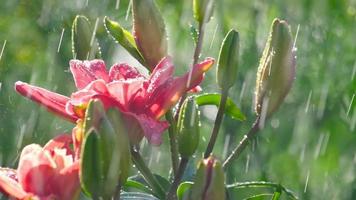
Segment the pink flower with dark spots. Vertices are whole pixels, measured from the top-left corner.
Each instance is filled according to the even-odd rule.
[[[134,68],[126,64],[115,64],[107,71],[104,61],[100,60],[85,61],[73,60],[70,61],[70,69],[73,75],[78,91],[72,94],[69,98],[53,92],[21,82],[16,83],[15,88],[19,93],[46,107],[51,111],[73,122],[84,118],[85,112],[88,102],[92,99],[100,99],[103,103],[105,108],[114,107],[118,108],[126,117],[127,124],[135,124],[136,128],[128,128],[133,133],[129,133],[130,139],[135,138],[133,142],[137,143],[144,135],[150,143],[157,145],[161,144],[161,135],[169,126],[168,122],[159,120],[171,107],[175,105],[182,95],[186,92],[192,89],[196,89],[203,79],[204,73],[211,67],[214,62],[213,58],[208,58],[204,61],[196,65],[188,72],[182,76],[173,77],[174,67],[170,57],[167,57],[162,59],[154,69],[151,75],[147,78],[141,74]]]
[[[27,146],[22,150],[17,170],[4,168],[0,168],[0,192],[14,199],[38,199],[42,200],[53,199],[69,199],[67,200],[77,199],[80,190],[79,175],[79,161],[74,159],[74,155],[70,147],[72,140],[70,135],[63,134],[49,141],[43,148],[36,144],[31,144]]]

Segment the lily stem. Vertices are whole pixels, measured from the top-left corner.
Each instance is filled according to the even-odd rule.
[[[257,117],[254,123],[249,131],[243,138],[225,161],[224,160],[223,166],[224,168],[229,165],[232,161],[238,158],[247,146],[250,140],[257,134],[260,129],[259,124],[260,120],[260,116],[257,116]]]
[[[219,131],[222,121],[224,114],[226,104],[228,95],[228,89],[224,90],[222,90],[222,93],[220,102],[217,115],[215,121],[213,129],[208,145],[204,154],[204,158],[205,158],[209,157],[213,150]]]
[[[165,192],[163,189],[163,188],[156,179],[150,170],[145,163],[139,152],[133,148],[131,148],[131,151],[132,159],[134,163],[137,168],[142,174],[147,183],[150,185],[152,189],[159,199],[165,199]]]
[[[177,199],[176,192],[179,185],[183,176],[185,169],[190,158],[182,157],[181,162],[180,162],[178,170],[173,182],[167,195],[167,200],[175,200]]]
[[[169,134],[170,146],[171,156],[172,166],[174,177],[176,177],[177,173],[179,160],[177,143],[176,136],[176,123],[173,117],[171,110],[169,110],[166,114],[166,118],[170,123],[170,125],[168,129]]]

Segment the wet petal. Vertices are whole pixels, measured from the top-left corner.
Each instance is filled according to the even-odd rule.
[[[169,123],[165,121],[159,121],[155,119],[144,114],[138,115],[131,113],[124,113],[126,124],[129,124],[129,137],[130,139],[134,144],[139,142],[142,138],[144,136],[151,144],[156,145],[160,145],[162,141],[161,137],[164,131],[169,127]]]
[[[115,81],[111,83],[107,84],[108,89],[112,98],[116,100],[120,107],[124,108],[124,110],[129,110],[133,112],[135,111],[130,109],[133,109],[138,110],[143,107],[143,105],[133,104],[136,98],[139,98],[143,96],[143,85],[146,80],[142,78],[138,78],[136,79],[132,79],[124,81]],[[133,106],[130,105],[132,104]]]
[[[24,191],[19,183],[11,177],[11,174],[15,173],[13,172],[9,175],[9,170],[14,171],[15,170],[0,168],[0,192],[12,197],[19,199],[24,199],[28,196],[31,196]]]
[[[73,151],[71,150],[70,146],[73,142],[72,140],[72,136],[68,134],[61,134],[50,140],[43,148],[43,150],[46,150],[52,153],[53,156],[53,154],[55,149],[64,149],[67,151],[67,155],[73,155]]]
[[[109,78],[104,61],[100,60],[83,61],[77,60],[71,60],[70,63],[70,69],[72,73],[76,86],[79,90],[84,88],[93,81],[99,79],[101,79],[105,81],[105,82],[109,82]]]
[[[163,84],[169,79],[173,77],[172,76],[174,71],[174,66],[171,58],[169,57],[164,57],[155,68],[151,75],[149,79],[149,84],[147,90],[148,93],[153,93],[155,89],[162,85]]]
[[[214,62],[213,58],[208,58],[200,64],[195,65],[192,71],[187,73],[183,76],[175,78],[172,78],[166,81],[166,83],[155,89],[154,93],[150,97],[146,104],[147,108],[147,112],[149,112],[153,115],[158,119],[179,100],[183,93],[190,90],[199,85],[203,78],[205,72],[211,67]]]
[[[46,196],[50,194],[52,189],[50,183],[55,174],[55,163],[51,159],[48,151],[47,155],[38,144],[32,144],[25,147],[22,152],[20,158],[19,165],[17,170],[18,178],[19,182],[24,190],[24,191],[35,194],[39,196]]]
[[[77,121],[77,117],[73,115],[68,114],[65,109],[65,106],[69,99],[68,97],[52,92],[45,89],[27,84],[20,81],[19,81],[15,83],[15,90],[22,95],[36,102],[45,107],[50,111],[64,118],[73,122]]]
[[[116,64],[112,66],[110,70],[109,75],[110,82],[117,80],[123,80],[139,78],[143,77],[145,76],[141,75],[137,69],[128,65],[129,64],[122,63],[124,64]]]

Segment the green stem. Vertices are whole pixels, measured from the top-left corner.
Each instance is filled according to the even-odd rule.
[[[176,136],[176,123],[173,117],[171,110],[169,110],[166,114],[166,118],[170,123],[169,129],[168,130],[169,134],[170,146],[171,156],[172,166],[174,177],[176,177],[178,168],[178,164],[179,160],[177,143]]]
[[[280,190],[284,192],[292,199],[297,200],[298,198],[290,189],[286,188],[283,186],[277,183],[260,181],[251,181],[253,182],[248,182],[236,183],[228,185],[227,186],[228,189],[233,188],[248,188],[265,187],[271,187],[277,189],[275,190]]]
[[[167,200],[173,200],[177,199],[176,192],[179,185],[183,176],[185,169],[189,160],[189,158],[182,157],[177,173],[173,182],[167,195]]]
[[[219,131],[222,121],[224,114],[226,103],[228,95],[228,89],[225,90],[223,90],[222,93],[220,102],[217,115],[215,121],[213,129],[208,145],[204,154],[204,158],[208,158],[213,150]]]
[[[223,166],[224,168],[230,164],[231,162],[239,157],[243,151],[247,146],[250,140],[257,134],[260,129],[259,126],[260,118],[259,115],[256,119],[256,120],[249,131],[243,138],[225,161],[224,160]]]
[[[151,186],[152,189],[159,199],[165,199],[165,193],[162,187],[156,179],[150,170],[145,163],[139,152],[133,148],[131,150],[132,159],[134,163],[137,168],[142,174],[147,183]]]

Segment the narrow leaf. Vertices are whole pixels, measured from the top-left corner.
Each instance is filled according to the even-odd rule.
[[[199,106],[208,105],[215,105],[218,107],[220,103],[221,98],[221,94],[213,93],[206,93],[208,94],[204,94],[196,96],[196,101]],[[225,109],[225,113],[229,115],[234,119],[237,120],[242,121],[246,120],[246,117],[245,116],[236,105],[232,100],[231,98],[228,98],[226,104]]]

